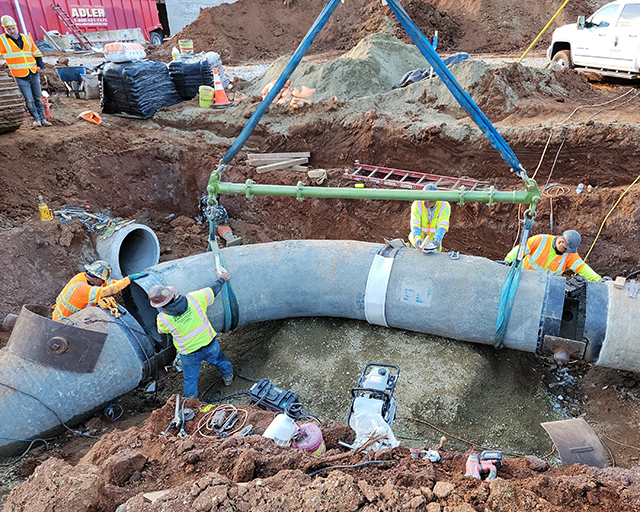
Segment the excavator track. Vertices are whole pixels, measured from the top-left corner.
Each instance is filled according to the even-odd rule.
[[[22,123],[24,119],[26,111],[23,98],[17,85],[13,78],[0,71],[0,134],[14,131],[18,129]]]

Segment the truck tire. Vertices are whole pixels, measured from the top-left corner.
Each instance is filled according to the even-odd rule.
[[[161,30],[157,30],[150,33],[150,41],[152,45],[160,46],[163,42],[163,33]]]
[[[556,53],[553,57],[552,61],[556,63],[560,69],[573,69],[574,67],[570,54],[570,50],[563,50]]]

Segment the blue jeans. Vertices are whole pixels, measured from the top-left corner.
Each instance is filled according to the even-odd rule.
[[[220,349],[219,343],[217,337],[208,345],[190,354],[180,354],[180,358],[183,371],[183,388],[184,386],[183,394],[185,398],[192,397],[198,398],[198,379],[200,370],[201,362],[206,361],[217,367],[223,376],[227,376],[233,374],[233,368],[231,363],[226,356]]]
[[[16,77],[16,81],[22,94],[25,99],[27,108],[31,116],[34,121],[44,121],[45,117],[44,106],[41,99],[42,97],[42,93],[39,74],[37,71],[34,73],[30,73],[26,78]]]

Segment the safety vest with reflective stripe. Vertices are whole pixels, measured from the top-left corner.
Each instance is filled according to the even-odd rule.
[[[19,34],[23,41],[23,49],[21,50],[12,39],[5,34],[0,35],[0,54],[2,54],[11,72],[14,77],[25,77],[29,75],[29,72],[36,73],[37,67],[35,57],[42,57],[42,54],[33,41],[31,35]]]
[[[116,293],[127,286],[130,282],[127,277],[123,279],[114,281],[106,281],[100,286],[93,286],[87,282],[86,273],[82,272],[72,278],[57,297],[52,316],[53,320],[58,321],[75,313],[89,306],[95,306],[102,298],[110,296]]]
[[[189,293],[185,297],[189,304],[187,310],[179,316],[174,316],[161,312],[157,318],[157,328],[159,332],[172,335],[175,347],[182,354],[189,354],[210,343],[215,338],[216,333],[206,315],[207,307],[214,303],[214,294],[212,288],[208,287]]]
[[[528,240],[523,262],[524,268],[533,270],[544,271],[548,271],[554,274],[559,275],[568,269],[577,274],[586,264],[577,253],[571,253],[557,254],[553,247],[554,235],[535,235]]]
[[[423,201],[413,201],[411,209],[411,233],[408,235],[411,242],[415,247],[415,241],[420,238],[427,240],[432,240],[438,228],[444,228],[446,233],[448,231],[451,208],[447,201],[437,201],[434,208],[433,214],[429,220],[429,209],[425,206]]]

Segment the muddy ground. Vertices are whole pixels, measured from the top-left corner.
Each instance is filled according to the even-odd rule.
[[[47,451],[36,450],[2,473],[0,491],[6,510],[130,511],[147,510],[448,510],[452,511],[569,510],[628,511],[640,509],[638,462],[640,442],[639,376],[580,364],[577,384],[568,393],[610,450],[610,457],[622,468],[550,467],[539,459],[509,458],[492,484],[463,478],[466,455],[444,448],[440,464],[411,458],[407,447],[374,454],[347,453],[336,441],[349,440],[350,428],[324,421],[322,427],[329,452],[322,457],[278,447],[258,436],[222,439],[196,435],[159,437],[173,413],[172,394],[180,391],[180,376],[171,370],[155,396],[137,389],[122,400],[137,413],[112,422],[99,413],[80,428],[103,438],[99,441],[66,434]],[[27,121],[17,132],[1,135],[0,211],[1,247],[0,316],[18,312],[23,303],[51,304],[65,282],[95,256],[94,241],[81,223],[40,222],[36,197],[41,193],[54,210],[64,204],[89,204],[94,210],[145,223],[159,235],[162,262],[204,251],[208,228],[198,220],[198,204],[210,175],[259,103],[259,89],[278,68],[254,84],[237,84],[230,94],[237,104],[226,110],[201,110],[196,99],[165,109],[146,122],[105,115],[108,125],[96,126],[77,119],[80,110],[100,110],[99,102],[65,97],[50,68],[53,127],[33,130]],[[315,180],[293,170],[259,174],[247,163],[246,152],[310,151],[312,168],[326,168],[328,177],[320,186],[353,187],[353,181],[343,175],[356,161],[486,181],[502,191],[520,189],[522,184],[436,78],[401,90],[390,89],[399,79],[396,62],[413,62],[412,51],[396,42],[397,26],[376,3],[348,0],[313,50],[338,55],[352,49],[348,63],[311,59],[297,83],[318,89],[312,105],[299,110],[273,105],[223,176],[225,181],[316,185]],[[638,84],[603,80],[574,73],[484,61],[465,62],[451,70],[499,130],[538,185],[553,184],[539,206],[535,234],[576,229],[584,235],[580,253],[601,275],[626,276],[640,267],[638,160],[640,137]],[[383,238],[408,237],[409,204],[399,201],[325,200],[257,197],[250,201],[240,195],[222,197],[234,233],[251,243],[291,239],[348,239],[380,242]],[[293,50],[322,6],[306,0],[294,0],[288,9],[275,0],[243,1],[207,10],[179,36],[193,38],[196,51],[214,49],[228,65],[273,58]],[[428,36],[433,29],[440,29],[441,51],[500,52],[523,50],[558,6],[545,1],[526,11],[516,1],[409,3],[405,6]],[[443,248],[501,260],[517,239],[519,210],[516,205],[452,205],[451,227]],[[593,9],[588,2],[570,5],[563,23]],[[359,464],[373,459],[388,461],[355,468],[330,469],[310,477],[315,469]],[[366,73],[345,86],[343,78],[377,66],[375,85]],[[168,42],[152,56],[166,61],[173,43]],[[154,502],[144,493],[170,490]],[[253,424],[271,419],[251,410]],[[383,31],[388,35],[363,41],[362,36]],[[202,412],[186,428],[194,433]],[[8,333],[0,333],[0,347],[6,343]]]

